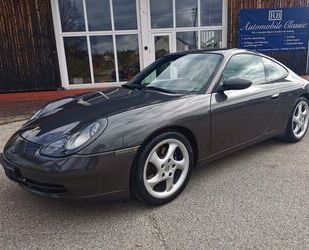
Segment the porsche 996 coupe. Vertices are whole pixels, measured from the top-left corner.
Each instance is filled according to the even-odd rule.
[[[308,126],[308,109],[309,91],[308,82],[274,59],[256,52],[237,49],[225,49],[221,50],[200,50],[170,54],[161,58],[143,70],[123,86],[65,98],[49,103],[36,113],[10,138],[4,148],[1,160],[7,177],[32,193],[55,198],[88,198],[101,197],[126,198],[132,195],[152,205],[160,205],[172,200],[183,191],[189,180],[192,170],[198,166],[203,166],[212,161],[233,152],[270,138],[277,137],[289,142],[298,142],[305,136]]]

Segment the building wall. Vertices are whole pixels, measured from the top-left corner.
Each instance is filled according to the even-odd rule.
[[[50,0],[0,0],[0,92],[21,91],[30,90],[55,89],[61,86],[58,63],[50,4]]]

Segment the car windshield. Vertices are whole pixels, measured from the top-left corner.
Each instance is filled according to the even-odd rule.
[[[218,65],[222,61],[222,56],[217,54],[188,54],[176,59],[164,60],[160,63],[148,74],[140,81],[141,87],[150,88],[160,90],[167,92],[181,93],[196,92],[200,91],[209,81]]]

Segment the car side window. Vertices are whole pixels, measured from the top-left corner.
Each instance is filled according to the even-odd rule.
[[[239,54],[241,55],[236,55],[231,58],[227,64],[225,69],[224,70],[222,78],[223,81],[228,79],[231,78],[243,78],[252,81],[253,84],[258,85],[256,84],[261,84],[266,82],[265,72],[263,62],[261,57],[259,56],[252,55],[246,54]]]
[[[277,63],[269,59],[263,57],[262,59],[264,64],[265,69],[266,79],[267,82],[271,82],[277,80],[285,78],[288,74],[288,71],[283,67]]]

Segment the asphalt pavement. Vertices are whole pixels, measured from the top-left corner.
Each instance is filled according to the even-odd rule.
[[[42,198],[29,193],[7,179],[0,168],[0,249],[88,249],[92,248],[113,249],[224,249],[228,248],[239,249],[249,248],[268,249],[304,249],[309,247],[309,135],[302,142],[295,144],[288,144],[275,140],[269,140],[195,170],[187,188],[175,201],[160,207],[150,207],[134,200],[127,202],[72,202]],[[0,126],[0,153],[9,137],[22,123],[11,123]]]

